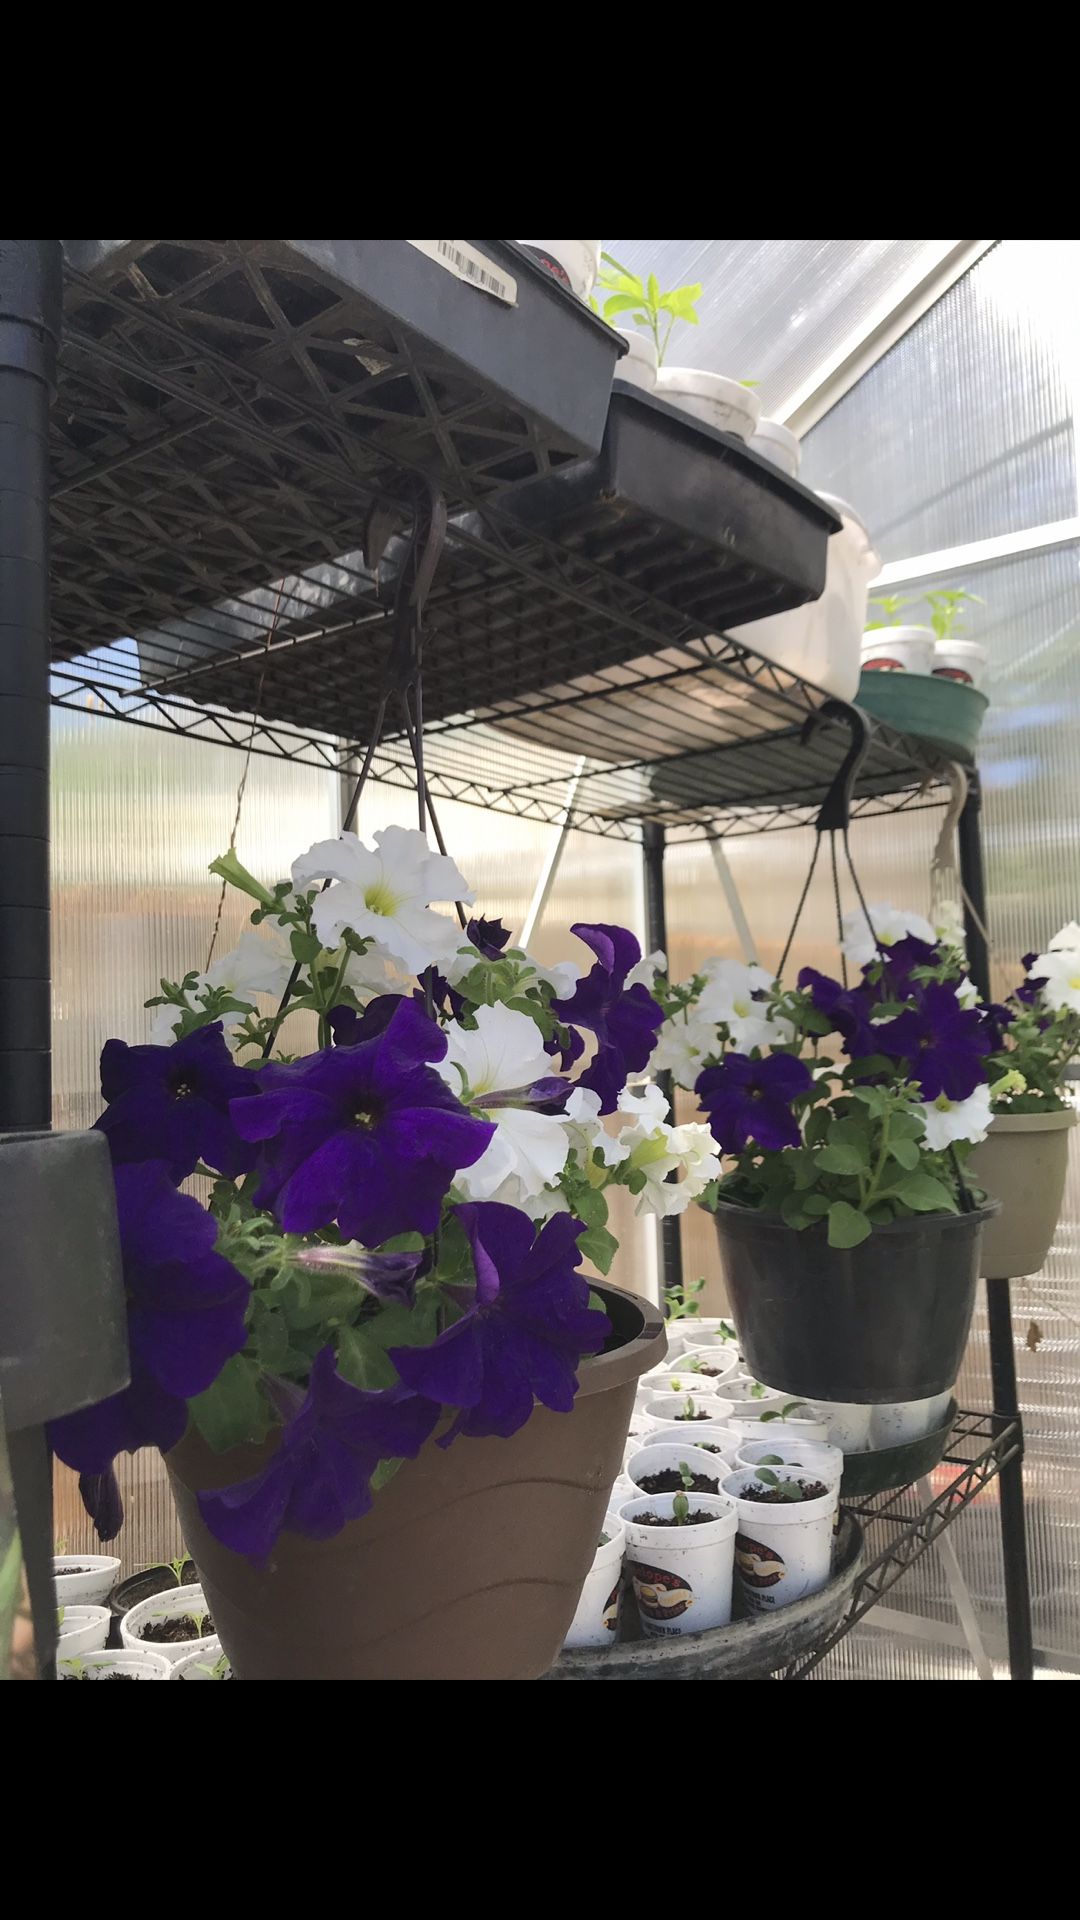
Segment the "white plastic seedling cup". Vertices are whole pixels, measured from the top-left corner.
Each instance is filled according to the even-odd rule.
[[[641,1420],[646,1432],[655,1432],[661,1428],[674,1425],[692,1432],[695,1426],[704,1424],[700,1416],[705,1415],[709,1424],[723,1424],[728,1421],[732,1410],[730,1401],[705,1393],[658,1394],[649,1399],[641,1411]],[[694,1410],[692,1415],[686,1411],[689,1402]]]
[[[748,1489],[764,1484],[759,1477],[761,1469],[738,1469],[723,1482],[725,1493],[734,1501],[739,1519],[735,1549],[735,1572],[747,1609],[757,1614],[771,1612],[821,1590],[830,1578],[835,1517],[838,1509],[839,1485],[830,1486],[824,1495],[809,1501],[767,1503],[746,1498]],[[785,1472],[775,1468],[778,1479],[807,1487],[820,1480],[813,1471],[793,1468]]]
[[[903,671],[925,675],[931,675],[934,661],[935,636],[931,628],[919,626],[896,626],[882,627],[864,635],[860,650],[861,671]]]
[[[624,1527],[618,1513],[612,1509],[606,1516],[602,1527],[603,1543],[597,1545],[591,1568],[585,1580],[574,1616],[564,1644],[568,1648],[598,1648],[613,1644],[617,1630],[619,1591],[625,1542]],[[639,1491],[635,1488],[630,1498],[636,1499]]]
[[[705,1476],[715,1482],[714,1491],[719,1492],[722,1482],[730,1470],[723,1456],[710,1453],[701,1448],[682,1443],[679,1439],[658,1439],[639,1450],[628,1464],[626,1476],[631,1483],[631,1492],[624,1498],[631,1499],[648,1490],[642,1487],[642,1481],[652,1475],[671,1470],[677,1471],[684,1465],[694,1474]]]
[[[642,1496],[625,1504],[620,1513],[626,1532],[626,1564],[632,1580],[642,1630],[647,1637],[672,1637],[727,1625],[731,1617],[733,1566],[737,1520],[735,1504],[723,1495],[692,1494],[687,1496],[691,1512],[705,1511],[714,1517],[706,1524],[666,1527],[647,1526],[641,1516],[652,1514],[666,1517],[672,1514],[675,1495]]]

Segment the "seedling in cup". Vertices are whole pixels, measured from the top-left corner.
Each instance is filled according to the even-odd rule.
[[[757,1479],[780,1499],[795,1501],[801,1501],[811,1496],[798,1483],[788,1480],[781,1481],[775,1472],[763,1462],[758,1462]],[[777,1456],[776,1464],[784,1464]]]
[[[801,1411],[809,1411],[809,1403],[802,1401],[793,1401],[782,1404],[779,1408],[763,1411],[760,1417],[761,1423],[765,1423],[777,1420],[786,1420]],[[751,1389],[751,1397],[761,1397],[766,1390],[758,1385]]]
[[[604,302],[603,315],[608,324],[615,324],[621,315],[630,318],[635,326],[648,332],[656,347],[658,367],[662,368],[674,325],[679,321],[698,325],[696,303],[703,291],[702,283],[697,283],[662,291],[655,274],[651,272],[644,281],[605,252],[600,255],[606,271],[602,270],[597,283],[600,290],[609,296]]]

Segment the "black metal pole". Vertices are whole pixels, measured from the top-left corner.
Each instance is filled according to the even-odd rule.
[[[51,1114],[49,880],[48,425],[61,311],[61,256],[59,240],[0,240],[0,1130],[49,1127]]]
[[[49,1129],[51,1117],[49,871],[48,425],[61,318],[62,262],[59,240],[0,240],[0,1132]],[[51,1465],[44,1428],[35,1424],[8,1436],[12,1478],[33,1611],[39,1669],[44,1677],[53,1676],[56,1631],[51,1562]],[[32,1276],[13,1274],[9,1265],[4,1285],[33,1284]]]
[[[1010,1670],[1012,1680],[1032,1680],[1034,1671],[1033,1644],[1023,1485],[1023,1448],[1004,1468],[998,1481]],[[991,999],[988,944],[983,929],[988,924],[980,826],[981,789],[975,774],[957,827],[961,878],[970,906],[965,903],[966,944],[971,976],[984,999]],[[1014,1340],[1009,1280],[986,1280],[993,1407],[997,1413],[1019,1419]]]
[[[643,825],[643,858],[646,935],[646,951],[667,950],[666,910],[664,880],[665,830],[662,824],[648,820]],[[682,1287],[683,1275],[680,1219],[669,1216],[660,1222],[660,1272],[661,1300],[665,1292]],[[656,1076],[658,1083],[674,1114],[675,1088],[670,1072]]]

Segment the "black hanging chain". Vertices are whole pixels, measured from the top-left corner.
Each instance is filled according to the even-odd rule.
[[[426,832],[427,816],[431,818],[441,852],[446,850],[432,810],[424,767],[422,725],[422,668],[423,612],[445,541],[447,526],[447,507],[442,493],[424,480],[400,566],[394,597],[393,639],[384,667],[372,728],[361,769],[343,819],[342,832],[351,830],[381,741],[391,697],[398,696],[417,776],[419,830]],[[268,1057],[286,1013],[299,976],[300,962],[294,964],[262,1049],[262,1060]],[[431,1001],[430,975],[425,985],[425,999]],[[415,724],[410,703],[410,694],[415,702]],[[332,883],[327,878],[319,891],[324,891]],[[462,926],[462,903],[456,903]]]
[[[843,985],[848,985],[847,961],[843,951],[843,921],[835,836],[840,835],[846,862],[864,918],[876,951],[882,955],[871,918],[853,862],[848,838],[851,804],[860,769],[870,745],[870,727],[866,718],[858,709],[838,700],[829,700],[807,718],[801,739],[805,746],[822,722],[838,720],[845,724],[851,736],[849,747],[820,808],[815,826],[814,849],[778,969],[778,978],[782,976],[791,950],[817,864],[823,834],[828,833],[838,942],[840,946]]]

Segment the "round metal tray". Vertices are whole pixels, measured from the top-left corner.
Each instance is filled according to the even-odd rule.
[[[937,1430],[916,1440],[893,1447],[846,1455],[841,1487],[841,1500],[861,1499],[873,1494],[906,1486],[928,1473],[939,1464],[945,1453],[957,1415],[957,1405],[955,1399],[950,1404],[945,1424]]]
[[[743,1680],[763,1678],[809,1652],[828,1637],[844,1613],[861,1564],[863,1539],[861,1529],[853,1516],[843,1514],[837,1534],[833,1575],[825,1589],[770,1615],[737,1620],[729,1626],[679,1638],[647,1639],[641,1636],[632,1595],[623,1590],[618,1639],[612,1648],[564,1651],[545,1678],[549,1680]]]

